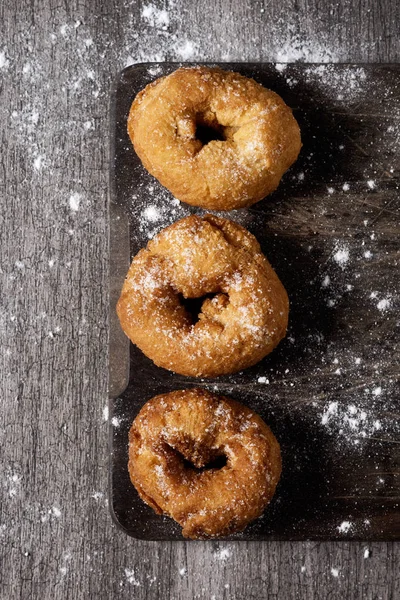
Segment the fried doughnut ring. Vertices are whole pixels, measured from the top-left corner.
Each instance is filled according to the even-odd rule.
[[[157,365],[183,375],[198,377],[211,377],[235,372],[255,364],[273,350],[286,333],[288,318],[288,300],[286,291],[261,250],[255,237],[238,224],[212,215],[201,217],[193,215],[184,218],[163,230],[133,259],[117,305],[117,310],[122,328],[128,337]],[[194,319],[185,307],[185,300],[204,297]]]
[[[224,536],[241,531],[253,520],[260,516],[274,494],[281,472],[281,459],[279,443],[269,428],[258,415],[248,408],[231,399],[213,394],[201,389],[191,389],[156,396],[145,404],[134,421],[129,434],[129,459],[128,468],[131,480],[142,499],[158,513],[170,516],[183,527],[183,536],[190,538],[206,538]],[[220,468],[213,468],[213,461],[225,456],[226,464]]]
[[[128,132],[136,152],[146,169],[179,199],[189,204],[215,210],[228,210],[252,205],[276,189],[282,176],[297,158],[301,147],[300,130],[291,110],[278,95],[254,81],[239,74],[217,68],[201,67],[184,67],[151,83],[137,95],[131,107],[128,119]],[[210,131],[214,133],[210,142]]]

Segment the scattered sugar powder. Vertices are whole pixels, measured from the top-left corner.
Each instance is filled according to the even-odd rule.
[[[328,404],[321,414],[320,421],[323,426],[327,427],[330,432],[335,435],[339,435],[349,443],[354,445],[358,445],[361,439],[370,437],[380,430],[382,426],[380,421],[374,415],[374,408],[373,403],[370,403],[370,409],[358,406],[354,403],[347,404],[334,401]]]
[[[183,205],[176,199],[172,197],[167,191],[151,181],[140,186],[138,192],[131,198],[132,214],[132,221],[137,227],[140,234],[144,234],[143,243],[152,238],[162,229],[190,213],[189,209]]]
[[[180,42],[175,45],[174,49],[178,57],[186,61],[193,58],[196,53],[196,45],[192,41],[186,40],[184,42]]]
[[[137,580],[135,576],[135,571],[130,569],[125,568],[124,571],[126,579],[128,583],[138,587],[142,584],[139,583],[141,582]]]
[[[339,569],[335,568],[331,568],[331,573],[333,577],[338,577],[339,573]]]
[[[119,427],[121,423],[120,419],[116,418],[118,417],[113,417],[111,420],[111,424],[115,427]]]
[[[69,202],[69,206],[71,210],[71,211],[76,212],[80,209],[79,208],[81,200],[81,194],[75,192],[70,195]]]
[[[326,275],[323,280],[322,283],[322,287],[324,288],[329,287],[330,283],[330,279],[329,275]]]
[[[289,24],[282,33],[285,37],[279,35],[280,43],[277,47],[276,52],[276,63],[287,63],[299,61],[320,63],[321,62],[336,62],[339,58],[337,53],[332,49],[319,37],[320,41],[312,37],[306,39],[296,33],[294,25]]]
[[[334,250],[333,259],[337,264],[344,268],[349,261],[350,254],[349,249],[347,246],[338,244]]]
[[[9,61],[6,56],[5,51],[0,51],[0,68],[1,70],[5,70],[7,69],[9,65]]]
[[[392,300],[391,296],[387,296],[389,297],[383,298],[377,302],[376,306],[380,312],[384,312],[388,310],[391,306],[392,302]],[[370,293],[369,298],[373,300],[374,300],[378,299],[379,293],[375,291],[374,291]]]
[[[209,52],[209,39],[203,48],[193,40],[181,38],[186,29],[182,26],[187,14],[188,8],[177,2],[161,3],[154,2],[144,2],[141,11],[141,18],[145,26],[143,31],[138,31],[135,15],[130,11],[123,34],[125,34],[120,42],[123,51],[119,53],[121,66],[138,62],[155,62],[169,60],[205,60]],[[308,35],[299,35],[296,15],[289,13],[288,18],[274,21],[274,35],[268,40],[268,50],[269,60],[276,60],[277,70],[284,73],[286,63],[301,61],[311,63],[329,63],[343,61],[347,58],[346,50],[337,43],[332,46],[331,37],[321,31],[319,24],[311,19],[308,24]],[[230,30],[225,28],[220,31],[218,47],[214,48],[214,61],[250,61],[256,49],[255,43],[250,41],[246,46],[244,55]],[[334,69],[329,69],[327,64],[327,70],[323,74],[325,83],[321,83],[321,88],[332,90],[336,95],[357,92],[357,86],[362,85],[365,74],[364,69],[343,69],[346,73],[339,81],[335,80]],[[322,77],[318,71],[313,73],[310,66],[310,76],[319,81]],[[193,35],[198,39],[198,32],[195,28]],[[264,10],[260,15],[261,20],[264,15]]]
[[[263,376],[259,377],[258,377],[257,381],[259,382],[257,383],[268,384],[269,382],[269,381],[267,377]]]
[[[43,165],[45,157],[42,155],[38,155],[34,160],[34,168],[36,171],[40,171]]]
[[[181,60],[186,61],[201,58],[197,44],[192,40],[180,36],[181,25],[183,17],[181,8],[171,3],[167,9],[158,8],[154,3],[148,3],[142,7],[141,17],[147,26],[139,36],[133,15],[128,16],[125,38],[122,42],[123,48],[120,54],[122,65],[127,66],[136,62],[162,62],[168,60]]]
[[[226,561],[228,559],[232,556],[232,554],[231,550],[227,547],[222,547],[215,552],[214,556],[217,558],[222,561]]]
[[[341,533],[348,533],[353,528],[353,524],[351,522],[347,521],[343,521],[337,528],[340,534]]]
[[[363,553],[364,559],[366,559],[370,557],[370,552],[369,548],[366,547],[364,550],[364,555]]]
[[[183,567],[179,569],[179,573],[182,577],[186,575],[187,574],[187,570],[186,567]]]
[[[367,180],[367,185],[369,189],[374,190],[376,187],[376,182],[373,180]]]
[[[153,4],[148,4],[143,7],[141,15],[146,22],[152,27],[155,27],[163,29],[167,29],[170,21],[168,12],[164,9],[159,9]]]
[[[330,100],[336,100],[340,102],[355,102],[359,96],[365,93],[367,81],[367,71],[361,67],[355,68],[355,66],[338,68],[334,65],[327,65],[323,64],[308,67],[305,71],[304,76],[310,80],[321,89],[323,93],[329,95]],[[342,187],[345,191],[349,189],[348,184],[345,184],[346,188]],[[344,145],[340,145],[338,149],[343,149]]]
[[[331,402],[326,410],[323,414],[322,416],[321,423],[324,425],[328,423],[330,419],[333,415],[337,415],[338,403],[336,402]]]
[[[145,208],[142,214],[143,218],[152,223],[157,221],[161,219],[162,215],[156,205],[149,205],[149,206]]]
[[[15,498],[20,495],[20,487],[22,478],[23,477],[15,473],[13,473],[9,470],[7,473],[6,478],[6,484],[8,487],[8,496],[11,498]]]
[[[108,421],[109,415],[109,407],[107,406],[106,405],[103,409],[103,422]]]
[[[104,495],[102,492],[96,491],[90,496],[97,501],[101,501],[99,500],[103,499]]]
[[[54,506],[48,511],[55,517],[59,519],[60,518],[62,514],[60,509],[58,507]]]
[[[63,552],[60,561],[62,563],[60,567],[59,566],[59,571],[61,574],[62,578],[67,574],[68,570],[68,564],[72,558],[71,553],[67,551],[68,552]]]
[[[388,310],[391,306],[391,299],[389,298],[383,298],[385,299],[381,299],[377,304],[377,308],[382,312],[384,312]]]

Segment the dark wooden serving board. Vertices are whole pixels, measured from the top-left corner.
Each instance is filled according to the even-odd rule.
[[[112,122],[110,301],[110,434],[111,438],[110,499],[114,519],[130,535],[147,540],[181,540],[180,529],[171,519],[159,517],[138,498],[127,474],[127,434],[132,421],[143,403],[158,393],[200,385],[230,396],[254,408],[270,425],[282,445],[283,472],[276,496],[262,517],[233,539],[255,540],[278,539],[337,539],[400,540],[400,503],[399,266],[400,69],[398,65],[320,65],[228,64],[220,66],[243,73],[278,92],[293,109],[302,131],[303,147],[299,160],[286,175],[275,193],[249,209],[222,214],[245,225],[255,235],[288,291],[291,303],[289,335],[269,357],[242,373],[210,380],[196,380],[176,375],[157,367],[126,340],[115,317],[115,306],[130,260],[155,232],[180,218],[198,210],[179,203],[145,171],[134,152],[126,132],[127,113],[134,97],[148,82],[177,68],[178,64],[142,64],[123,70],[113,91]]]

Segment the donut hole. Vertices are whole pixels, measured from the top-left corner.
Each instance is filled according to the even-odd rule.
[[[203,466],[201,467],[197,467],[191,462],[181,455],[183,460],[183,464],[185,468],[193,470],[197,472],[201,472],[209,470],[219,470],[226,466],[228,462],[228,458],[224,453],[215,457]]]
[[[212,456],[206,463],[199,466],[194,463],[186,456],[176,448],[172,446],[168,446],[173,453],[176,460],[179,461],[185,470],[190,470],[199,473],[210,470],[220,470],[225,467],[228,463],[228,459],[226,454],[222,453],[217,454]]]
[[[229,297],[225,294],[218,292],[213,293],[209,293],[197,298],[186,298],[181,294],[179,294],[179,299],[191,319],[193,325],[195,325],[206,313],[209,317],[211,312],[219,312],[225,308],[229,302]]]
[[[226,141],[226,138],[224,134],[224,128],[217,123],[211,125],[200,121],[201,122],[196,122],[196,131],[195,136],[201,143],[203,147],[212,141]]]

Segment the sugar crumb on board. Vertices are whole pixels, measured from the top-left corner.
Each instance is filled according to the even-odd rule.
[[[340,267],[344,269],[349,261],[350,257],[350,252],[349,248],[346,244],[338,242],[335,249],[334,250],[333,255],[333,259]]]
[[[338,532],[344,534],[348,533],[352,530],[354,526],[352,522],[348,521],[343,521],[337,528]]]

